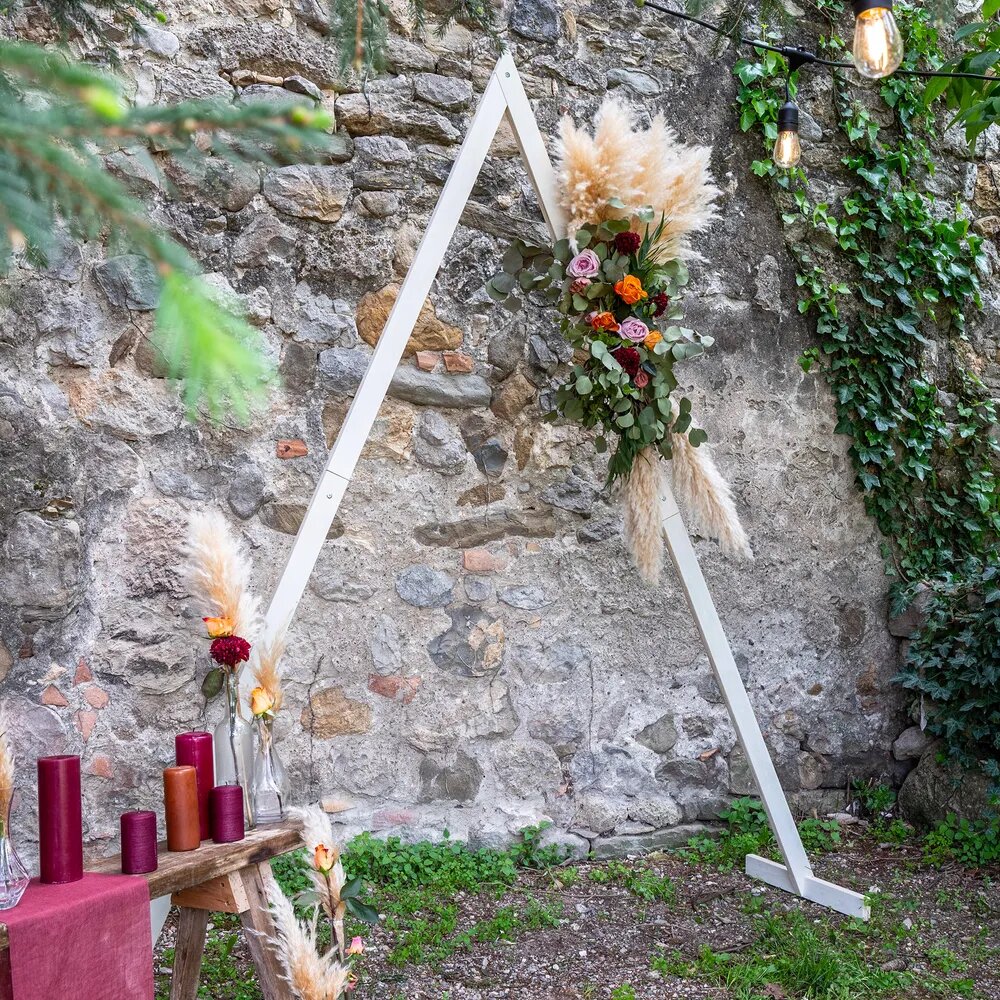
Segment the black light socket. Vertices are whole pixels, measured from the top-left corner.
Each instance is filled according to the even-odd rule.
[[[853,0],[853,11],[856,17],[868,10],[876,8],[880,8],[892,10],[892,0]]]
[[[796,104],[791,101],[787,101],[780,108],[778,114],[778,132],[799,132],[799,110]]]

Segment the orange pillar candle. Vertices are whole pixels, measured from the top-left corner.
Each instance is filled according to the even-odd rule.
[[[174,852],[190,851],[200,847],[200,827],[196,768],[192,766],[176,766],[167,768],[163,771],[165,811],[168,850]]]

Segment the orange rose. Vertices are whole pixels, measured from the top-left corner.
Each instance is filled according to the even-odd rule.
[[[647,292],[643,290],[640,279],[632,275],[627,275],[615,284],[614,290],[628,305],[633,305],[643,299],[647,298]]]
[[[262,686],[258,686],[253,689],[250,696],[251,711],[254,716],[261,716],[273,714],[274,710],[274,699],[266,688]]]
[[[324,874],[329,874],[333,869],[337,861],[336,853],[321,843],[317,845],[314,854],[314,865],[317,870]]]
[[[234,635],[234,627],[232,621],[226,616],[208,617],[202,618],[205,624],[210,638],[228,637]]]
[[[643,342],[644,347],[648,350],[652,350],[655,346],[658,343],[663,339],[662,335],[659,331],[653,330],[646,337]]]
[[[597,313],[592,317],[591,324],[593,329],[613,332],[617,332],[619,328],[619,324],[615,320],[613,313],[607,311]]]

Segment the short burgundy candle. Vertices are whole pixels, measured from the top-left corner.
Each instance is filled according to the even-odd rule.
[[[245,835],[244,814],[244,792],[239,784],[215,786],[211,791],[211,816],[212,838],[215,843],[228,843],[243,840]]]
[[[215,783],[214,764],[213,738],[210,733],[197,731],[184,733],[175,736],[175,750],[176,764],[194,766],[197,773],[197,781],[200,835],[202,840],[208,839],[210,835],[209,797]]]
[[[80,757],[61,755],[40,758],[37,762],[40,876],[43,883],[53,884],[74,882],[83,878],[83,849]]]
[[[157,827],[156,814],[151,811],[134,811],[122,814],[120,818],[122,871],[125,874],[141,874],[155,871],[158,865],[157,848]]]

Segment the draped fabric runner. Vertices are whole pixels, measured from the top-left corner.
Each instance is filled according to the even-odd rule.
[[[17,907],[0,913],[0,921],[7,925],[9,944],[6,963],[11,976],[0,976],[0,1000],[49,1000],[77,998],[89,1000],[152,1000],[154,993],[149,893],[146,879],[140,876],[85,874],[82,880],[64,885],[44,885],[34,878]]]

